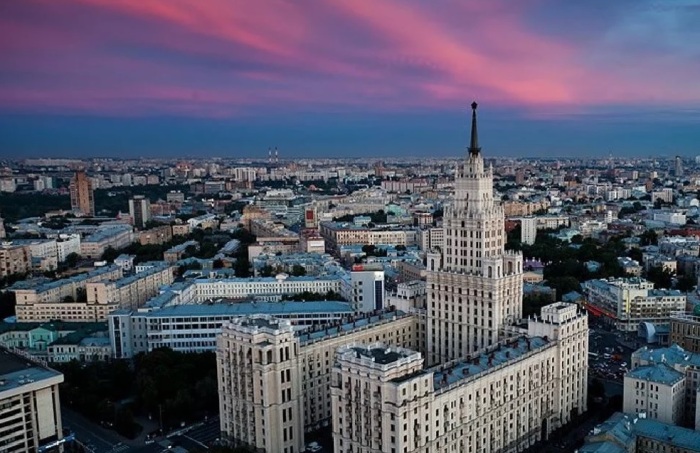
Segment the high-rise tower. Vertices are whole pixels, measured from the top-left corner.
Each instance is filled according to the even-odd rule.
[[[478,140],[476,109],[477,105],[475,101],[472,106],[471,139],[466,160],[458,167],[455,182],[455,194],[453,202],[445,208],[443,221],[444,235],[444,246],[442,250],[428,253],[427,289],[428,293],[427,324],[427,343],[428,363],[432,364],[460,358],[497,342],[502,328],[520,317],[522,308],[522,255],[518,252],[505,251],[505,218],[503,208],[493,195],[493,171],[491,165],[486,169]]]
[[[71,180],[69,186],[72,211],[78,215],[87,216],[94,216],[95,212],[93,188],[92,183],[84,171],[77,171]]]

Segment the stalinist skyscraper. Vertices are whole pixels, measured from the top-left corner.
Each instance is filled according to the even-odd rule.
[[[498,341],[502,328],[520,317],[522,308],[522,254],[505,250],[505,215],[499,200],[494,199],[493,188],[493,170],[491,166],[486,169],[478,140],[476,111],[477,105],[475,101],[472,105],[471,139],[466,160],[456,169],[454,201],[444,209],[444,249],[428,253],[427,291],[428,295],[427,318],[427,353],[428,365],[465,357],[469,354],[494,344]]]

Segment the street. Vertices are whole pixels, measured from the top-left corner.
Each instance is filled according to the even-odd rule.
[[[94,453],[117,453],[129,451],[130,447],[124,443],[126,440],[114,432],[103,428],[64,406],[61,410],[64,428],[70,429],[75,435],[76,440]]]

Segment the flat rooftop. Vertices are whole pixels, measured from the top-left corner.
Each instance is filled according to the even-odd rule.
[[[435,390],[448,386],[463,379],[485,372],[498,366],[519,358],[532,351],[546,346],[549,342],[540,337],[520,337],[515,340],[500,345],[491,352],[483,353],[474,357],[470,360],[454,362],[446,366],[442,365],[425,371],[433,371],[434,385]]]
[[[371,325],[405,316],[407,313],[397,310],[377,314],[367,315],[361,315],[355,318],[341,324],[332,326],[325,326],[316,330],[312,328],[302,331],[297,335],[301,344],[310,342],[328,337],[337,335],[343,332],[348,332]]]
[[[242,316],[258,314],[277,315],[306,314],[310,315],[327,313],[345,315],[353,314],[352,306],[348,302],[332,301],[317,301],[311,302],[289,301],[281,302],[245,302],[202,304],[187,304],[167,306],[160,309],[145,313],[140,313],[139,316],[154,317],[197,316]]]
[[[0,393],[6,391],[19,388],[29,383],[54,377],[59,377],[63,375],[56,371],[41,366],[23,357],[13,353],[4,348],[0,348],[0,381],[2,381],[2,385],[0,385]]]
[[[360,347],[352,348],[357,358],[363,358],[361,357],[371,358],[373,362],[384,365],[395,362],[398,360],[407,356],[406,354],[393,348],[373,348],[369,349]]]

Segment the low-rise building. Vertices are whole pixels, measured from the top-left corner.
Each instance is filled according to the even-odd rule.
[[[102,256],[106,249],[110,247],[116,250],[123,248],[131,244],[133,239],[133,230],[130,225],[122,224],[112,225],[98,229],[97,231],[83,239],[81,243],[81,255],[87,258],[98,259]]]
[[[9,243],[0,244],[0,279],[15,274],[25,274],[31,270],[31,253],[28,247],[21,245],[17,245]]]
[[[644,413],[651,419],[658,420],[664,423],[679,425],[683,422],[685,399],[685,375],[675,370],[664,363],[659,363],[637,367],[626,373],[624,378],[623,411],[629,414],[639,414]]]
[[[242,302],[230,303],[173,305],[158,309],[133,311],[129,310],[116,310],[109,315],[109,327],[112,350],[115,358],[130,358],[141,352],[147,352],[160,347],[168,347],[179,352],[199,352],[216,350],[216,336],[221,333],[222,325],[239,317],[255,314],[265,314],[288,320],[297,329],[318,325],[331,325],[353,315],[352,307],[348,303],[335,301],[307,302],[286,301],[284,302]]]
[[[646,322],[658,325],[669,325],[671,313],[685,309],[686,303],[686,296],[677,290],[656,290],[652,282],[636,277],[623,279],[600,279],[585,281],[582,286],[586,296],[585,306],[593,315],[601,316],[621,330],[631,332],[637,331],[640,323]]]
[[[138,234],[138,240],[141,245],[157,245],[166,243],[171,241],[173,236],[173,228],[169,225],[162,225],[156,227],[141,231]]]
[[[684,312],[676,312],[671,314],[670,319],[670,343],[678,345],[687,351],[695,353],[700,353],[700,316]]]

